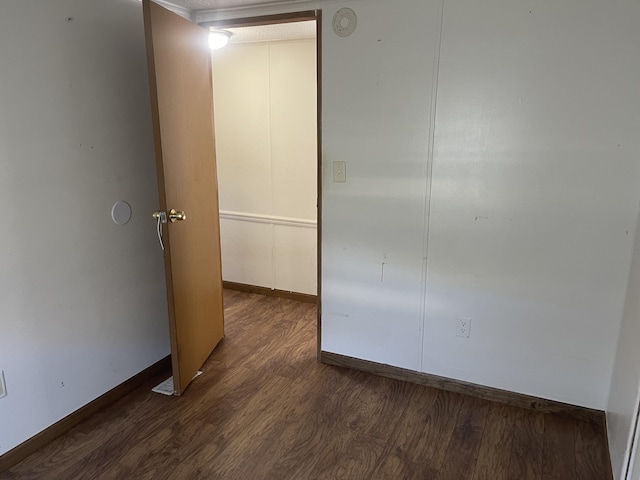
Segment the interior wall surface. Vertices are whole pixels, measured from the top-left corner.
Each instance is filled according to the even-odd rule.
[[[342,3],[323,9],[322,64],[322,149],[323,153],[322,232],[322,350],[415,370],[420,370],[423,326],[425,243],[430,134],[440,22],[440,3],[431,1],[406,1],[400,7],[390,1]],[[332,28],[334,15],[340,7],[352,8],[357,16],[357,28],[348,38],[336,35]],[[333,162],[346,162],[346,183],[333,183]]]
[[[4,370],[8,395],[0,400],[0,451],[1,455],[164,357],[170,353],[163,262],[151,216],[158,204],[141,3],[131,1],[105,0],[5,0],[0,9],[0,199],[4,211],[0,250],[0,369]],[[132,216],[128,224],[118,225],[111,220],[111,207],[122,199],[132,206]]]
[[[640,17],[640,4],[626,0],[612,4],[596,0],[557,3],[490,1],[480,3],[446,0],[444,9],[435,134],[427,277],[427,303],[422,369],[436,374],[603,410],[606,406],[637,221],[640,175],[639,63],[636,54],[640,33],[636,27]],[[460,338],[455,335],[457,317],[471,318],[471,338]]]
[[[284,41],[265,41],[232,45],[212,53],[215,105],[216,143],[219,184],[223,278],[227,281],[315,295],[317,291],[317,115],[316,39],[296,39]]]

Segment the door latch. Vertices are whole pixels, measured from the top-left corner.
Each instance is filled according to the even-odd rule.
[[[169,221],[174,224],[177,221],[184,221],[187,217],[184,211],[178,211],[175,209],[170,209],[168,216],[166,211],[157,211],[153,212],[152,216],[157,222],[157,234],[160,245],[164,253],[163,233],[162,230],[162,224],[165,224]]]
[[[166,212],[162,211],[155,211],[152,215],[154,219],[158,220],[162,223],[167,223],[167,216]]]
[[[162,235],[162,224],[167,223],[167,216],[166,212],[162,211],[155,211],[152,215],[154,219],[156,219],[157,224],[156,227],[157,234],[160,245],[164,254],[164,245]]]

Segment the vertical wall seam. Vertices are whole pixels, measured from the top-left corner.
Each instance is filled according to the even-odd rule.
[[[274,184],[273,157],[272,138],[273,134],[272,129],[272,105],[273,101],[272,96],[271,45],[267,43],[267,68],[268,106],[267,124],[268,132],[268,142],[269,148],[268,152],[270,179],[270,214],[275,216],[274,195]],[[275,289],[277,284],[276,253],[275,226],[272,224],[270,229],[271,237],[271,271],[272,275],[270,288]]]
[[[438,28],[436,34],[436,43],[434,49],[434,58],[430,108],[428,148],[425,184],[425,198],[423,228],[422,282],[420,316],[420,322],[419,371],[424,371],[424,354],[426,330],[427,302],[427,280],[428,250],[431,213],[432,174],[434,155],[438,86],[444,12],[444,0],[441,0],[439,15],[440,16]]]

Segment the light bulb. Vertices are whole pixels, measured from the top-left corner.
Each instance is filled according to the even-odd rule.
[[[231,34],[232,33],[224,30],[211,30],[209,36],[209,44],[211,51],[216,50],[224,47],[228,44]]]

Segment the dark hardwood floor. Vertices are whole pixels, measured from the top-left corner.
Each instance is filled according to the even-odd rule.
[[[167,397],[149,391],[167,375],[149,382],[107,409],[84,422],[5,473],[0,478],[11,479],[335,479],[534,480],[601,480],[610,478],[603,428],[564,417],[541,413],[317,363],[316,358],[316,307],[311,304],[226,290],[226,337],[203,367],[204,374],[196,379],[181,398]]]

